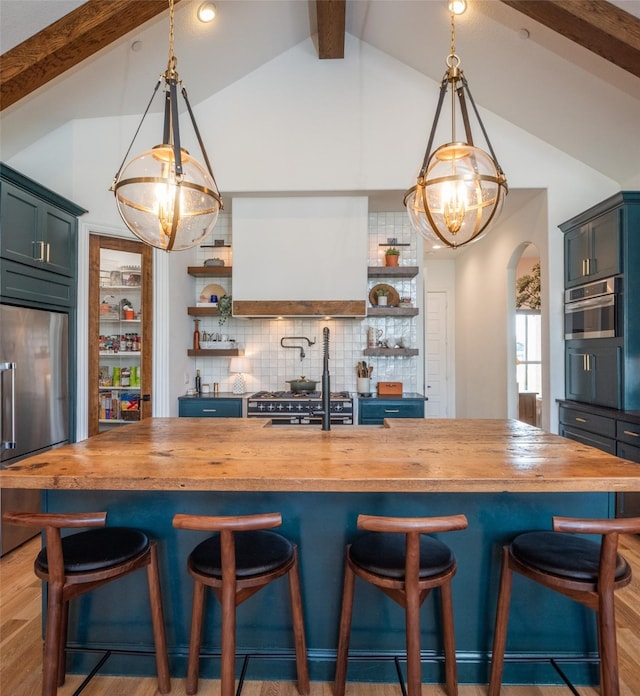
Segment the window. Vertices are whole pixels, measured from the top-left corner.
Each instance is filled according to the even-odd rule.
[[[535,392],[541,395],[541,316],[539,311],[531,310],[517,310],[516,315],[516,342],[517,376],[518,388],[520,392]]]

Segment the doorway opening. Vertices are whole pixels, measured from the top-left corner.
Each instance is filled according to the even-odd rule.
[[[536,245],[529,244],[524,248],[516,267],[515,336],[516,342],[516,378],[518,393],[518,419],[539,427],[541,419],[542,389],[542,330],[540,276],[540,256]]]

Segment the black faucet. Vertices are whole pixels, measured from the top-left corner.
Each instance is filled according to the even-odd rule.
[[[329,327],[323,327],[323,363],[322,386],[322,431],[328,431],[331,429],[330,406],[330,379],[328,363],[329,361]]]
[[[322,386],[321,402],[322,406],[319,411],[314,408],[313,402],[309,402],[308,408],[310,416],[322,416],[322,431],[329,431],[331,428],[331,402],[330,379],[328,366],[329,354],[329,327],[323,328],[323,338],[324,350],[323,363]]]

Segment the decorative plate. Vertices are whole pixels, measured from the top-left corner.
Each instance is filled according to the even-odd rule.
[[[382,283],[374,286],[369,293],[369,300],[373,306],[378,306],[378,302],[377,291],[383,288],[387,290],[387,306],[396,307],[399,305],[400,300],[398,292],[392,286]]]
[[[228,293],[225,288],[218,284],[210,284],[206,285],[200,294],[198,302],[209,302],[211,295],[217,295],[218,300],[224,295]]]

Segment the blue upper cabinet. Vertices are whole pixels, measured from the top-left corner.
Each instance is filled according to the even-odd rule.
[[[77,216],[84,214],[85,210],[0,162],[0,297],[5,300],[35,307],[45,306],[58,308],[64,311],[76,305],[77,244]]]
[[[565,233],[565,287],[569,288],[580,284],[616,275],[622,272],[622,253],[623,249],[622,238],[624,226],[623,221],[623,207],[621,202],[601,214],[593,214],[592,218],[582,224],[574,222],[576,218],[560,226]]]
[[[76,254],[77,216],[86,211],[2,164],[0,171],[0,256],[4,259],[69,277],[76,277]]]

